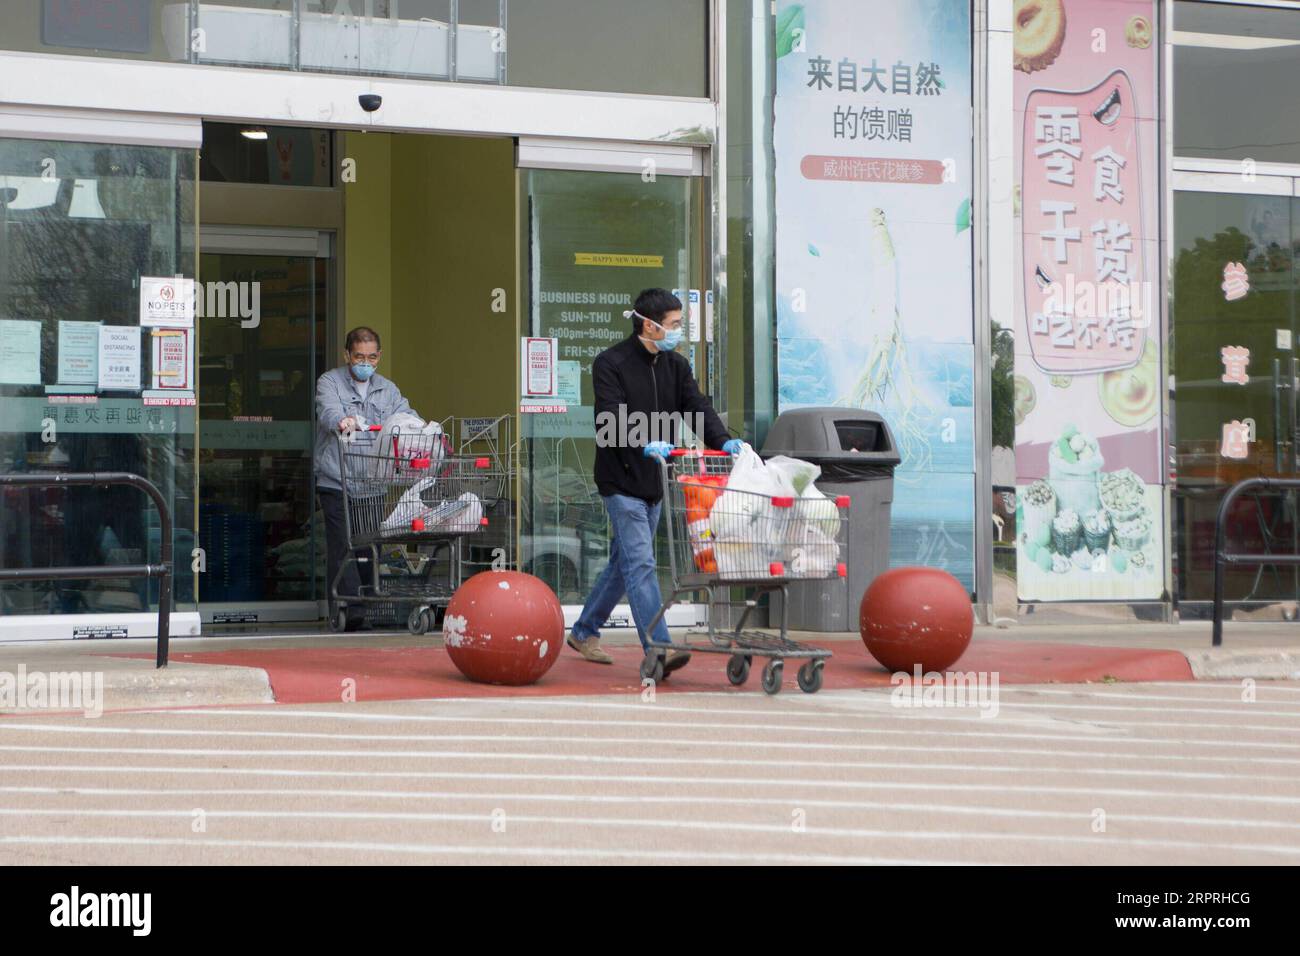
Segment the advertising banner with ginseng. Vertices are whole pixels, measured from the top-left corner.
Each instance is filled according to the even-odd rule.
[[[1164,557],[1160,421],[1159,202],[1156,11],[1152,0],[1015,0],[1013,28],[1016,143],[1017,304],[1015,331],[1016,574],[1018,598],[1025,601],[1156,600],[1162,597]]]
[[[890,424],[901,456],[892,511],[891,564],[941,566],[974,590],[974,348],[971,208],[972,174],[971,24],[968,0],[806,0],[800,4],[779,0],[776,7],[775,175],[778,410],[835,405],[879,411]]]

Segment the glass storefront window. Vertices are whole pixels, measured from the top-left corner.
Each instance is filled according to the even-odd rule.
[[[506,61],[506,84],[517,86],[697,97],[708,97],[709,32],[707,0],[657,0],[652,4],[622,0],[592,3],[587,0],[534,0],[507,4],[509,46]]]
[[[130,378],[147,390],[153,371],[153,336],[140,326],[141,276],[194,275],[195,151],[184,149],[0,139],[0,341],[0,472],[133,471],[153,481],[172,505],[178,570],[174,594],[177,610],[194,610],[194,576],[188,572],[188,556],[194,546],[194,407],[146,406],[140,387],[128,388]],[[29,567],[131,564],[160,560],[159,522],[151,502],[132,488],[10,490],[4,495],[0,539],[0,566]],[[104,579],[0,585],[0,614],[142,612],[157,604],[157,581]],[[126,329],[129,374],[105,376],[103,329]]]
[[[1224,493],[1236,481],[1259,476],[1297,478],[1295,381],[1300,373],[1297,358],[1297,281],[1295,267],[1300,201],[1289,196],[1240,193],[1178,192],[1174,211],[1172,376],[1174,384],[1174,444],[1178,481],[1173,503],[1178,600],[1203,602],[1212,599],[1215,518]],[[1298,534],[1293,498],[1239,498],[1227,528],[1234,550],[1294,553]],[[1225,594],[1230,601],[1296,600],[1297,582],[1293,569],[1243,566],[1230,569]],[[1240,263],[1245,284],[1234,291],[1225,270]]]
[[[697,97],[709,96],[709,0],[657,0],[653,5],[627,0],[390,0],[108,0],[91,4],[77,0],[41,0],[37,3],[11,4],[0,39],[0,49],[377,76],[388,76],[559,89]]]
[[[1300,103],[1294,95],[1296,74],[1300,71],[1300,11],[1205,2],[1179,2],[1174,5],[1173,56],[1174,151],[1176,156],[1263,162],[1300,162]]]
[[[534,170],[525,172],[529,335],[558,338],[560,360],[578,372],[577,401],[567,401],[565,413],[521,414],[520,567],[550,583],[564,603],[581,604],[608,558],[607,520],[593,477],[595,429],[591,366],[596,355],[630,335],[632,326],[622,315],[642,289],[656,286],[671,289],[700,288],[701,265],[697,222],[701,187],[697,179],[663,176],[650,183],[635,174]],[[693,360],[699,378],[706,365],[705,344],[681,346]],[[667,552],[659,555],[660,569],[668,567]],[[592,260],[591,253],[603,254],[603,262]]]

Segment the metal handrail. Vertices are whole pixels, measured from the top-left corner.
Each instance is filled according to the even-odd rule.
[[[171,590],[173,575],[172,515],[169,506],[156,486],[142,476],[124,472],[0,474],[0,487],[49,487],[127,485],[146,492],[160,512],[161,563],[153,564],[16,569],[0,569],[0,581],[13,580],[18,581],[95,578],[156,577],[160,580],[156,668],[164,668],[168,663]]]
[[[1214,596],[1212,646],[1221,646],[1224,604],[1224,588],[1227,564],[1267,564],[1300,565],[1300,554],[1229,554],[1226,550],[1226,523],[1230,506],[1239,495],[1251,490],[1300,489],[1300,479],[1257,477],[1240,481],[1230,487],[1220,504],[1216,518],[1215,535]]]

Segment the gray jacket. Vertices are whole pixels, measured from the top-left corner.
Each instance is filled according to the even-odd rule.
[[[409,404],[392,381],[377,373],[372,376],[364,400],[358,393],[355,380],[345,365],[326,372],[318,379],[316,394],[316,412],[317,422],[314,457],[314,469],[318,487],[337,490],[341,489],[338,439],[338,424],[348,416],[363,418],[367,424],[381,424],[397,412],[412,412]]]

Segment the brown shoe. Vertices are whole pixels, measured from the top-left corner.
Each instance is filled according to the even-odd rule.
[[[691,655],[689,651],[681,650],[670,650],[664,653],[664,674],[666,678],[672,672],[685,666],[691,660]]]
[[[596,637],[591,637],[581,641],[576,640],[571,633],[566,640],[567,644],[581,655],[587,661],[603,664],[614,664],[614,658],[600,647],[600,639]]]

